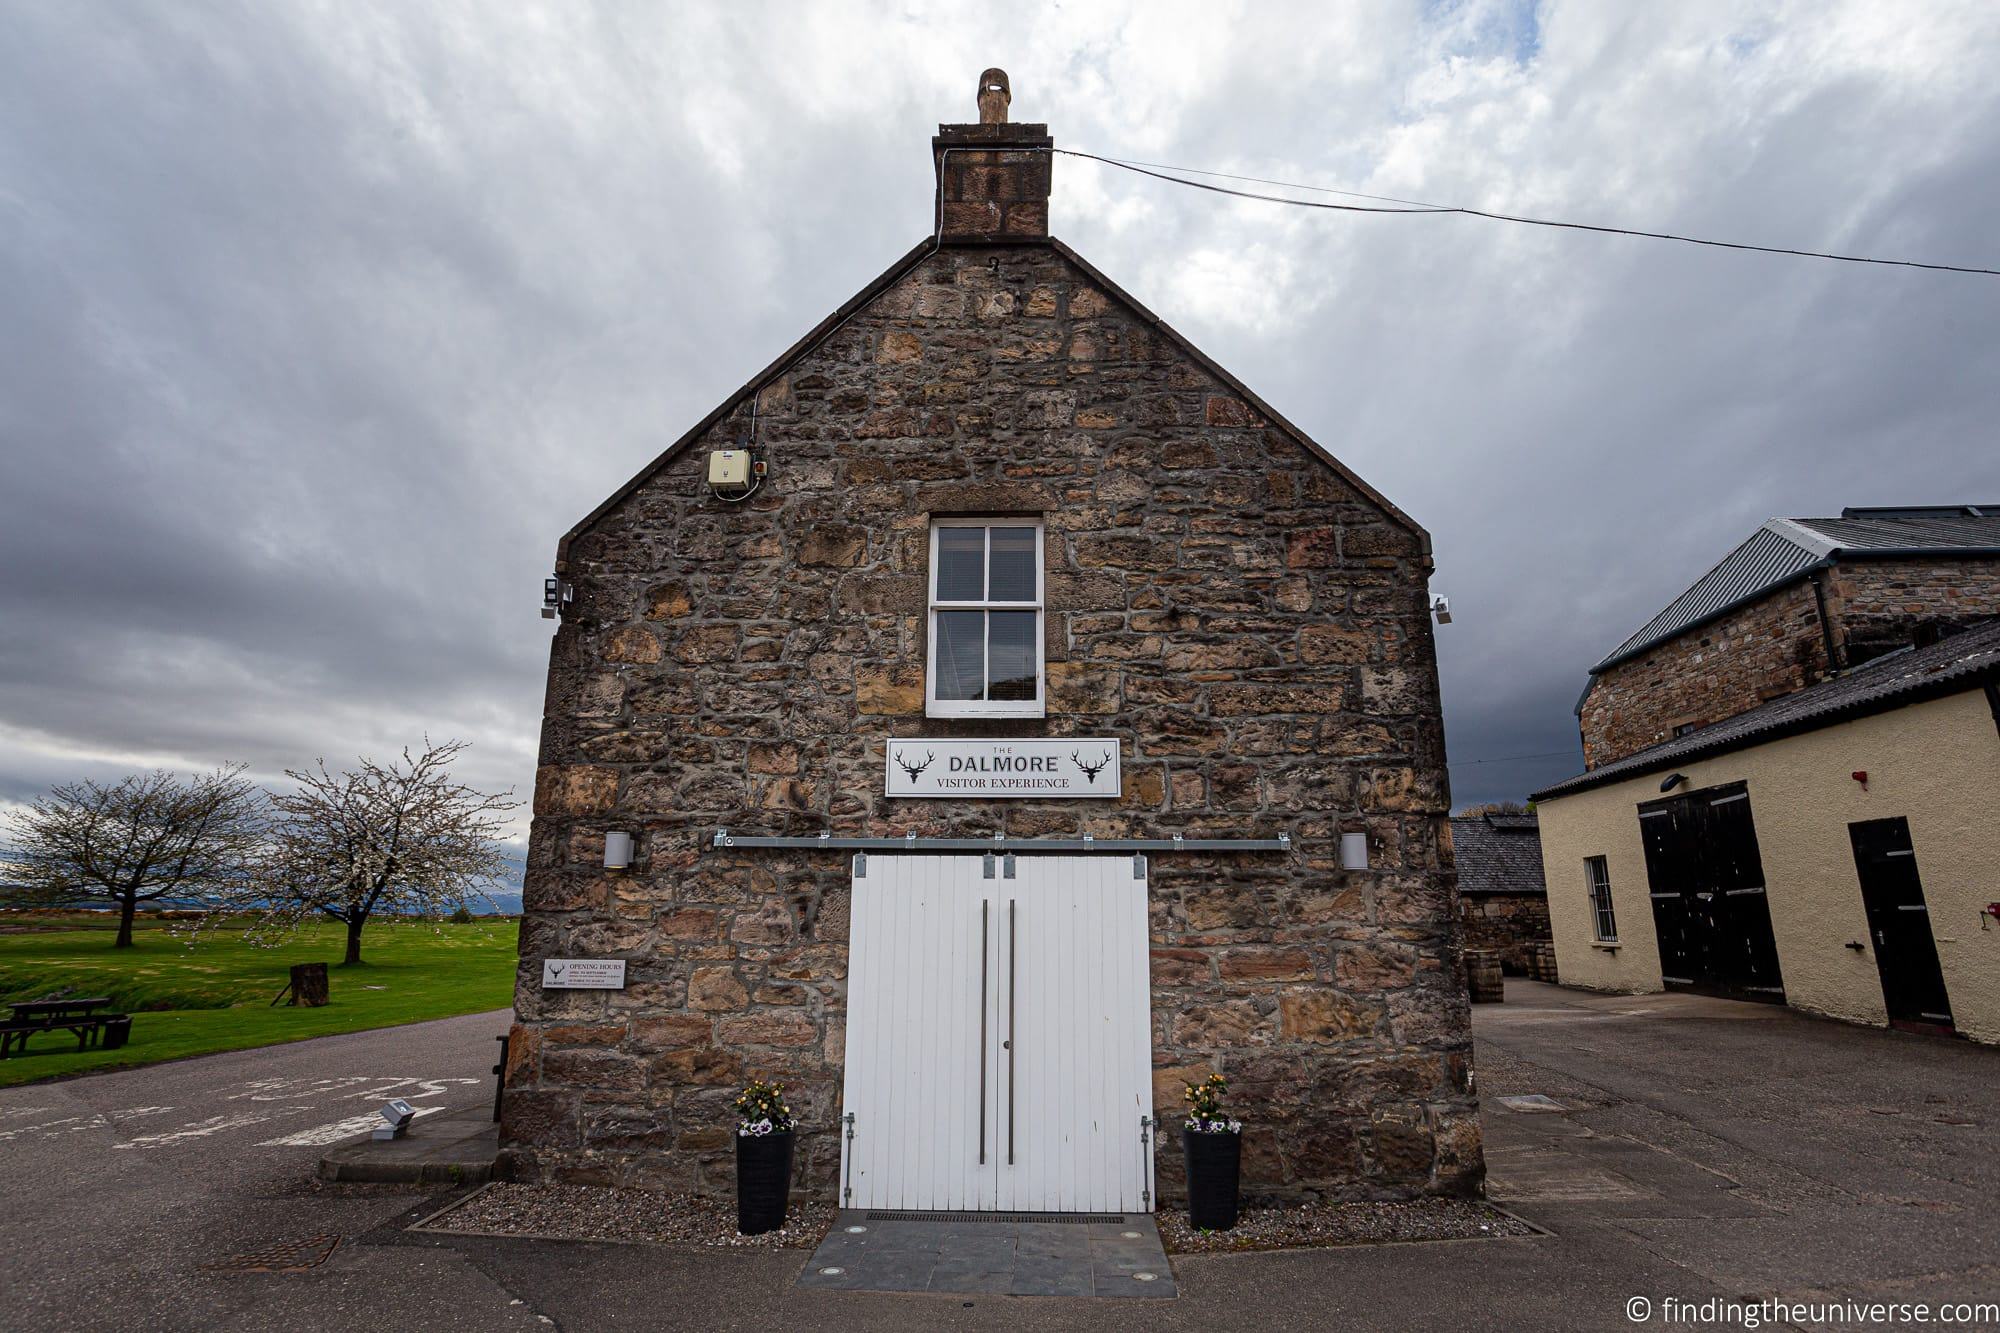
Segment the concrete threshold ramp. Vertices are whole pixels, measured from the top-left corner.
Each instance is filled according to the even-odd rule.
[[[1158,1299],[1173,1298],[1178,1290],[1151,1214],[935,1213],[894,1210],[843,1210],[797,1280],[799,1287],[836,1290]]]

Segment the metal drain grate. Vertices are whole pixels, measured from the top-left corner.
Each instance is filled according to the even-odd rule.
[[[328,1234],[297,1241],[275,1244],[259,1250],[237,1255],[202,1266],[209,1271],[245,1273],[279,1273],[303,1271],[322,1265],[335,1251],[342,1240],[338,1234]]]
[[[928,1212],[904,1212],[870,1211],[866,1216],[868,1221],[952,1222],[961,1223],[1061,1223],[1124,1224],[1124,1215],[1103,1215],[1068,1213]]]

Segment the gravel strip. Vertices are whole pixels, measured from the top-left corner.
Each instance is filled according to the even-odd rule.
[[[1296,1248],[1312,1248],[1395,1242],[1473,1239],[1536,1234],[1533,1228],[1483,1202],[1448,1199],[1430,1199],[1403,1203],[1309,1203],[1301,1205],[1241,1209],[1237,1226],[1227,1232],[1201,1232],[1191,1228],[1184,1208],[1157,1214],[1157,1221],[1167,1251],[1184,1254]]]
[[[833,1210],[828,1204],[792,1202],[783,1230],[748,1237],[737,1234],[735,1200],[594,1186],[505,1183],[491,1185],[425,1225],[425,1229],[539,1236],[573,1240],[651,1243],[687,1248],[810,1248],[818,1243],[832,1222]]]

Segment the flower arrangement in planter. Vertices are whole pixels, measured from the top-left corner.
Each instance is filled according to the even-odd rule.
[[[793,1161],[794,1121],[780,1086],[752,1078],[734,1103],[739,1115],[736,1137],[738,1232],[746,1236],[761,1234],[784,1226]]]
[[[1229,1115],[1221,1103],[1228,1083],[1220,1073],[1212,1073],[1199,1084],[1184,1083],[1185,1120],[1181,1137],[1186,1168],[1190,1225],[1200,1230],[1229,1230],[1237,1223],[1242,1123]]]

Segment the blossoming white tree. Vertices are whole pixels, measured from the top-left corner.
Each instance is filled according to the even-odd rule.
[[[16,813],[0,831],[0,849],[0,878],[15,881],[8,900],[28,904],[64,905],[95,900],[107,902],[120,913],[114,948],[132,947],[134,919],[139,905],[168,897],[179,903],[204,904],[223,899],[250,886],[262,846],[264,795],[236,765],[189,778],[164,771],[130,775],[108,784],[89,781],[58,785]]]
[[[345,966],[360,963],[362,928],[377,911],[438,919],[481,898],[504,864],[496,842],[515,803],[507,794],[489,795],[451,780],[450,764],[467,747],[457,741],[426,743],[420,753],[405,749],[399,760],[384,764],[363,758],[353,770],[332,774],[322,759],[309,771],[286,771],[296,789],[274,795],[269,881],[224,907],[258,914],[248,936],[255,942],[276,943],[307,919],[328,918],[346,925]]]

